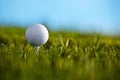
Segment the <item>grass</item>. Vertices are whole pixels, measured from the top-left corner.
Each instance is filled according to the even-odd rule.
[[[21,28],[11,28],[7,27],[9,28],[0,28],[0,80],[39,80],[37,79],[44,80],[119,80],[120,78],[120,36],[115,37],[113,36],[106,36],[98,34],[83,34],[75,32],[61,32],[63,31],[55,32],[50,32],[50,36],[48,41],[45,45],[41,47],[39,51],[39,55],[37,56],[33,47],[29,45],[25,39],[25,29]]]

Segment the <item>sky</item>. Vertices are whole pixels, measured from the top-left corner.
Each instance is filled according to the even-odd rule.
[[[49,25],[49,28],[54,30],[57,29],[73,29],[83,31],[91,31],[102,32],[108,34],[113,34],[119,32],[120,32],[120,0],[0,0],[0,24],[6,24],[17,25],[26,26],[37,23],[45,23]]]

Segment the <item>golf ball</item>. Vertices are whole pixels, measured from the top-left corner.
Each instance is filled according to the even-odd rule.
[[[35,24],[30,26],[29,26],[26,31],[25,36],[26,34],[26,39],[31,45],[36,46],[40,46],[46,43],[49,37],[49,34],[47,29],[44,25],[40,24]]]

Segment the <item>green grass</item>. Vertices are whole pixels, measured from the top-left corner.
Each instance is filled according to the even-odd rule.
[[[61,32],[63,31],[57,32],[50,32],[50,36],[48,41],[45,45],[41,47],[39,51],[39,55],[36,55],[35,50],[32,46],[29,45],[25,39],[25,29],[20,28],[16,28],[12,27],[14,28],[0,28],[0,80],[39,80],[37,79],[44,80],[119,80],[120,78],[120,37],[113,37],[96,34],[83,34],[75,32]]]

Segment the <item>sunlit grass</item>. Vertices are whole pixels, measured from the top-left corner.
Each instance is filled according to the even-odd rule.
[[[50,32],[50,37],[48,41],[45,45],[40,47],[39,54],[40,55],[36,55],[34,48],[27,43],[25,39],[25,29],[19,28],[0,28],[0,80],[39,80],[37,79],[44,80],[116,80],[120,79],[120,37],[115,37],[105,36],[98,34],[83,34],[75,32]]]

